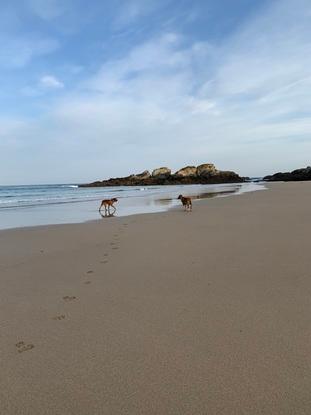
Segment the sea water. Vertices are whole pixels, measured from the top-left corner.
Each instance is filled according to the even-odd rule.
[[[101,199],[117,197],[119,201],[116,205],[117,209],[115,216],[123,216],[140,213],[163,212],[181,203],[177,199],[179,194],[188,195],[196,198],[216,196],[225,196],[231,194],[239,194],[250,191],[260,190],[265,187],[260,183],[241,183],[237,184],[199,185],[167,186],[134,186],[83,188],[75,184],[30,185],[12,186],[0,186],[0,229],[63,223],[77,223],[101,218],[98,210]]]

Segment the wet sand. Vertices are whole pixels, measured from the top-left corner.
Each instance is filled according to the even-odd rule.
[[[95,222],[0,231],[0,414],[9,415],[198,414],[283,414],[309,414],[311,410],[311,316],[311,259],[309,242],[311,231],[311,183],[270,183],[269,190],[195,202],[193,213],[185,213],[180,209],[167,212],[118,218],[108,218]]]
[[[232,183],[230,184],[175,186],[148,186],[144,188],[130,187],[132,186],[110,188],[76,189],[68,195],[64,194],[59,199],[51,189],[50,193],[45,187],[40,198],[40,190],[36,190],[36,186],[31,186],[26,196],[19,194],[13,197],[14,193],[7,198],[5,203],[1,203],[1,185],[0,188],[0,229],[9,229],[57,224],[82,223],[88,221],[100,219],[98,209],[102,200],[114,197],[118,197],[118,216],[127,216],[135,214],[163,212],[179,205],[178,195],[185,192],[195,198],[214,197],[236,193],[242,193],[262,189],[262,184],[256,183]],[[67,185],[58,185],[61,189]],[[89,193],[91,189],[97,193]]]

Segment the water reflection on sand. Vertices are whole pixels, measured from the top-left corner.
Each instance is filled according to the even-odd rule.
[[[91,220],[106,219],[113,219],[114,217],[145,213],[163,212],[175,207],[180,206],[180,201],[177,199],[179,194],[192,197],[195,204],[197,200],[218,197],[223,197],[246,192],[264,189],[264,185],[259,183],[244,183],[242,184],[200,185],[172,186],[166,186],[145,188],[138,192],[131,192],[131,189],[108,189],[112,192],[110,197],[118,197],[117,211],[113,215],[101,216],[98,212],[101,199],[99,194],[95,200],[89,200],[78,202],[23,207],[22,209],[17,208],[2,210],[0,217],[0,229],[15,228],[19,227],[45,225],[50,224],[75,223],[83,222]]]
[[[227,195],[237,194],[239,189],[231,189],[233,190],[229,190],[220,192],[213,192],[199,193],[195,195],[191,195],[191,197],[193,201],[198,200],[200,200],[212,198],[223,196],[229,196]],[[169,207],[176,204],[176,198],[163,198],[159,199],[155,199],[154,201],[155,205],[159,205]]]

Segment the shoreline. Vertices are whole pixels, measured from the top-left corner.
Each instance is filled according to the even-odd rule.
[[[0,235],[0,412],[9,415],[57,415],[148,414],[153,415],[164,414],[181,415],[209,413],[227,415],[246,413],[254,415],[298,415],[309,412],[311,407],[309,357],[311,294],[309,242],[311,193],[311,183],[269,183],[267,192],[251,192],[239,197],[214,198],[197,203],[192,213],[184,213],[181,208],[163,213],[145,214],[84,223],[4,230]]]
[[[95,207],[96,200],[89,201],[88,200],[79,201],[54,204],[48,206],[42,205],[27,207],[5,209],[2,213],[7,214],[12,214],[19,217],[24,213],[31,213],[34,217],[36,212],[40,218],[42,209],[48,209],[52,212],[61,209],[67,209],[71,206],[77,207],[76,205],[82,205],[85,212],[91,212],[81,216],[74,221],[71,218],[71,213],[77,214],[75,209],[66,212],[68,222],[58,222],[60,217],[55,217],[54,221],[50,223],[50,220],[46,219],[48,223],[42,223],[26,225],[1,227],[0,222],[0,231],[27,228],[86,223],[95,221],[96,222],[110,218],[105,218],[100,214],[98,215],[98,211]],[[131,198],[120,199],[117,208],[117,213],[113,218],[119,218],[132,216],[136,215],[166,212],[179,207],[180,203],[171,196],[165,196],[173,193],[167,193],[159,194],[156,200],[159,207],[150,208],[150,201],[148,201],[148,195],[144,196],[134,196]],[[192,196],[195,203],[201,200],[222,197],[227,197],[243,195],[245,193],[267,189],[265,182],[260,183],[233,183],[221,184],[218,191],[211,191],[214,189],[205,187],[194,189],[194,185],[189,185],[190,189],[189,191]],[[131,208],[131,204],[135,199],[141,204],[134,208]],[[87,218],[87,216],[96,216],[102,216],[102,217],[92,218]],[[234,190],[220,190],[227,187]],[[247,186],[254,186],[250,189],[247,189]],[[126,206],[124,211],[124,201]],[[64,212],[60,211],[59,215]],[[154,199],[151,203],[154,204]]]

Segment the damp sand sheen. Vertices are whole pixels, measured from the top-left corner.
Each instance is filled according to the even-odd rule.
[[[128,216],[77,224],[63,224],[0,231],[0,370],[0,412],[5,415],[168,414],[307,414],[311,409],[309,351],[311,303],[310,254],[309,242],[311,231],[311,183],[276,183],[267,185],[267,190],[229,197],[208,199],[195,202],[192,213],[185,213],[180,206],[164,212]]]

